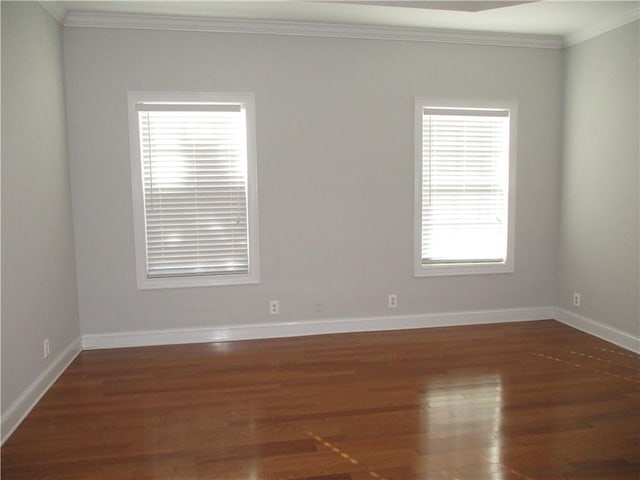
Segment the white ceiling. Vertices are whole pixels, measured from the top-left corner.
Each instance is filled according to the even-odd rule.
[[[640,1],[596,1],[550,0],[522,2],[510,1],[353,1],[330,0],[300,1],[289,0],[279,1],[262,0],[256,1],[235,0],[231,1],[71,1],[41,2],[61,20],[70,12],[113,13],[184,16],[211,19],[230,19],[297,22],[367,26],[439,29],[536,35],[550,35],[568,38],[583,32],[600,28],[606,30],[606,26],[625,23],[631,18],[638,18]]]

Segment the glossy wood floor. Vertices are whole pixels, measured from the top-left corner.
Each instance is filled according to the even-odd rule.
[[[2,448],[2,479],[66,479],[367,480],[456,479],[502,480],[603,479],[640,479],[640,357],[553,321],[192,345],[88,351],[79,356]]]

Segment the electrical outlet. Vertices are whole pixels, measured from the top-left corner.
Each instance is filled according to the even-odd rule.
[[[270,315],[277,315],[280,313],[279,302],[278,300],[271,300],[269,304],[269,309]]]
[[[50,345],[49,340],[47,337],[43,342],[43,358],[47,358],[49,356],[50,352]]]
[[[580,293],[574,293],[573,296],[573,303],[574,307],[580,307],[581,303],[581,297]]]
[[[318,313],[321,312],[321,305],[319,301],[316,301],[314,304],[314,312]]]
[[[397,295],[395,294],[390,294],[388,298],[388,306],[389,308],[393,308],[397,307]]]

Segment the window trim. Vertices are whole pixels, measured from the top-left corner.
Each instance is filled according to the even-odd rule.
[[[132,91],[127,94],[128,108],[130,157],[136,276],[138,290],[151,289],[256,284],[260,282],[259,239],[258,232],[258,200],[255,112],[255,101],[253,93],[195,93],[173,92],[142,92]],[[247,144],[247,218],[249,269],[247,273],[218,275],[200,275],[179,277],[173,276],[149,278],[147,274],[146,223],[144,204],[143,178],[138,117],[136,106],[140,102],[204,102],[241,103],[245,105]]]
[[[425,97],[416,97],[414,112],[414,249],[414,276],[418,277],[508,273],[514,272],[515,264],[516,187],[517,149],[517,126],[518,106],[516,101],[502,100],[457,99]],[[500,263],[475,263],[436,265],[422,265],[422,145],[423,109],[427,107],[450,108],[506,109],[510,110],[509,161],[508,188],[507,241],[505,261]]]

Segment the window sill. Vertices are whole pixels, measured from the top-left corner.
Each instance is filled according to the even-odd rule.
[[[475,264],[453,265],[435,265],[429,266],[417,265],[414,270],[414,277],[449,276],[465,275],[488,274],[494,274],[513,273],[514,269],[512,264],[507,263],[505,264]]]
[[[137,284],[138,290],[178,288],[191,288],[217,286],[247,285],[260,283],[259,275],[255,274],[245,274],[241,275],[200,276],[180,277],[144,278],[137,278]]]

